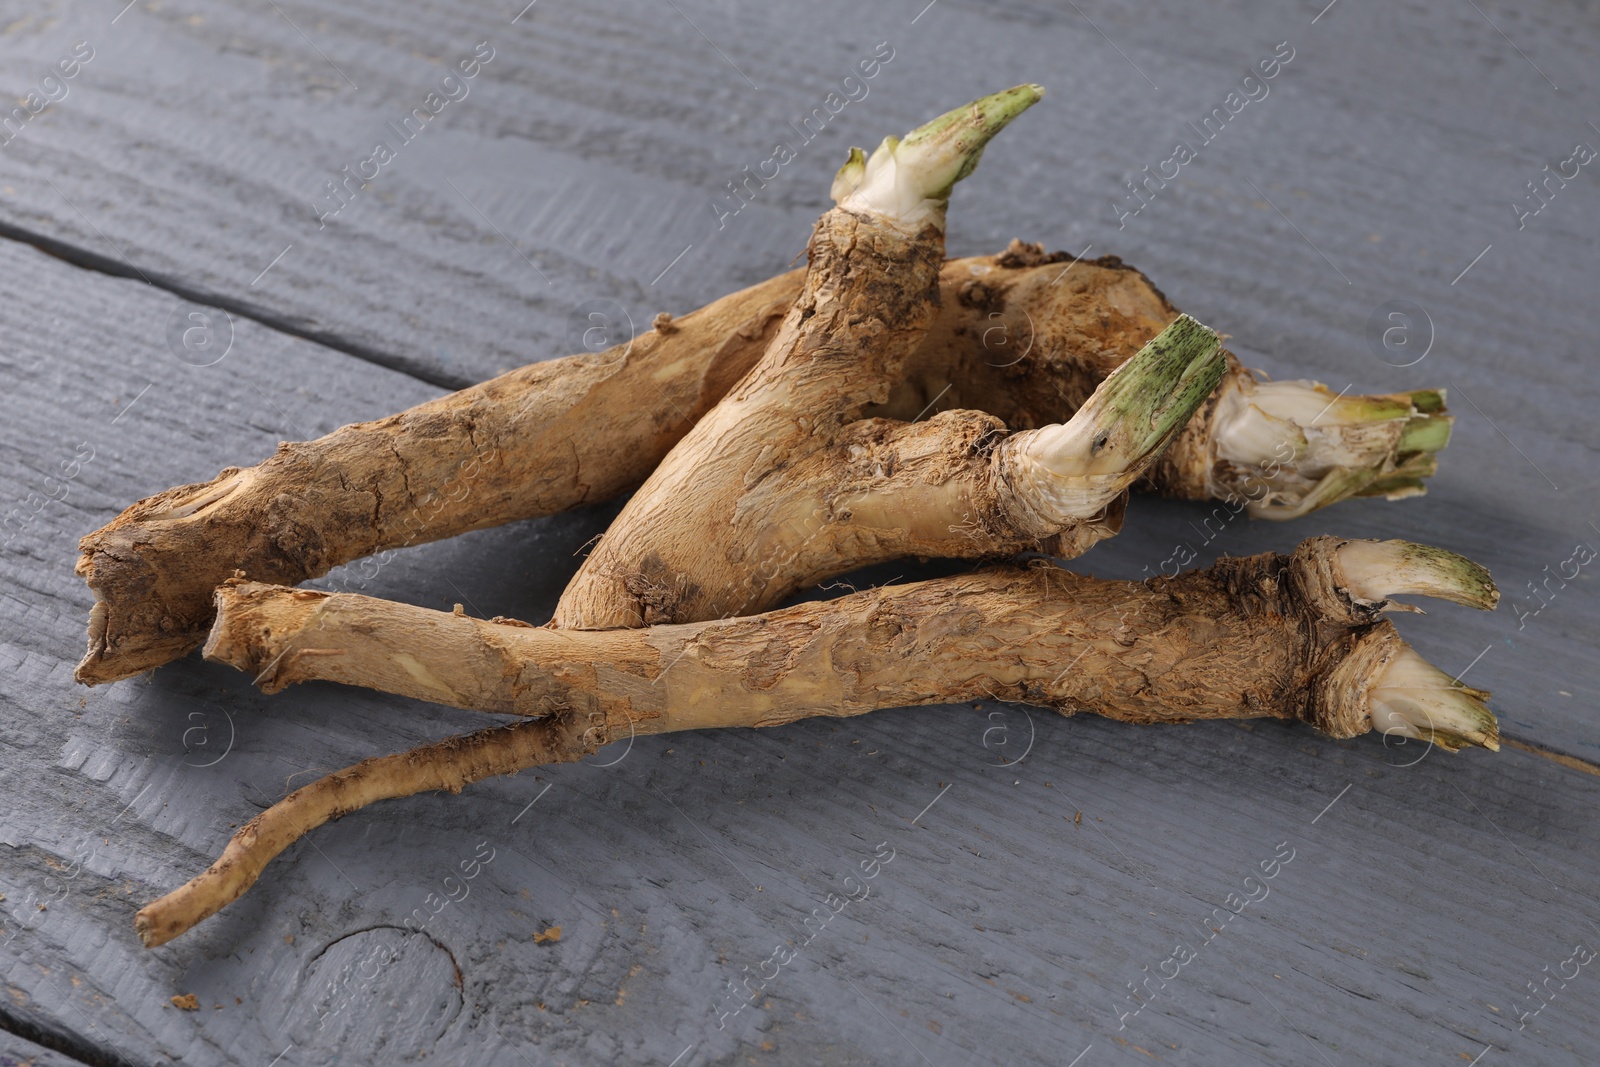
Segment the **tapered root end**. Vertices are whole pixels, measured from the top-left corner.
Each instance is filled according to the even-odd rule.
[[[1215,488],[1220,496],[1232,491],[1249,497],[1252,516],[1277,520],[1293,519],[1347,498],[1374,496],[1397,499],[1426,493],[1425,479],[1437,471],[1436,453],[1448,446],[1453,424],[1440,389],[1388,395],[1343,396],[1314,381],[1258,382],[1246,374],[1233,379],[1238,385],[1224,395],[1213,424],[1216,442]]]
[[[954,185],[974,171],[987,143],[1018,115],[1042,98],[1044,91],[1039,85],[1026,84],[981,98],[945,114],[899,138],[887,137],[869,157],[855,147],[835,177],[831,196],[843,208],[875,214],[913,233],[929,223],[943,228],[944,209]]]
[[[1464,686],[1425,660],[1407,645],[1390,660],[1377,684],[1368,692],[1373,728],[1381,732],[1426,741],[1452,752],[1472,745],[1498,751],[1499,737],[1497,720],[1486,704],[1488,692]]]
[[[1394,600],[1394,596],[1417,595],[1441,599],[1482,610],[1493,610],[1499,601],[1499,592],[1486,568],[1460,555],[1440,548],[1398,540],[1382,541],[1347,541],[1335,551],[1346,589],[1354,599],[1384,610],[1417,610]]]
[[[183,885],[141,908],[134,917],[135,930],[144,948],[154,948],[174,940],[239,897],[254,880],[254,874],[243,875],[239,864],[228,858],[242,838],[250,838],[249,829],[257,824],[253,820],[246,829],[236,833],[223,857],[202,873]]]

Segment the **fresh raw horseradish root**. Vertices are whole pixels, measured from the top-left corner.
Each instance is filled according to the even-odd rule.
[[[1301,720],[1336,738],[1380,730],[1454,749],[1499,743],[1486,693],[1460,685],[1416,655],[1381,616],[1415,594],[1491,609],[1499,596],[1484,569],[1450,552],[1407,543],[1311,538],[1288,557],[1268,553],[1137,584],[1077,576],[1044,559],[779,608],[791,592],[866,564],[903,556],[990,559],[1032,553],[1070,559],[1119,529],[1133,482],[1179,497],[1224,499],[1268,518],[1290,518],[1350,496],[1416,494],[1451,429],[1439,392],[1346,398],[1311,382],[1270,383],[1235,363],[1213,331],[1178,311],[1143,276],[1110,258],[1084,263],[1017,243],[999,256],[944,261],[944,217],[953,186],[973,171],[988,141],[1042,94],[1027,84],[977,100],[867,154],[853,148],[810,240],[808,267],[723,299],[613,351],[534,365],[397,415],[280,449],[264,463],[145,499],[81,542],[78,568],[97,595],[80,681],[111,681],[166,662],[205,641],[205,656],[249,671],[266,692],[317,679],[516,717],[512,724],[365,761],[300,789],[243,826],[209,870],[137,913],[143,943],[164,944],[244,894],[274,857],[313,828],[375,802],[580,758],[614,739],[694,729],[777,725],[804,718],[991,697],[1148,724],[1265,716]],[[292,587],[364,555],[598,501],[640,486],[575,575],[545,627]]]
[[[865,406],[882,402],[935,317],[947,203],[955,184],[973,171],[989,140],[1040,97],[1043,90],[1025,84],[954,110],[900,139],[888,138],[869,156],[854,148],[832,184],[836,205],[819,219],[808,246],[809,263],[801,290],[756,365],[673,447],[617,517],[578,570],[557,606],[551,626],[601,630],[742,614],[769,606],[797,587],[870,562],[902,555],[995,555],[994,540],[1018,540],[1021,512],[1054,503],[1052,486],[1028,480],[1025,500],[1006,491],[1004,446],[990,447],[999,423],[977,412],[916,424],[860,421]],[[1110,503],[1090,494],[1088,515],[1075,511],[1085,493],[1050,510],[1034,537],[1052,536],[1076,519],[1093,517]],[[1185,371],[1201,353],[1191,330],[1157,366]],[[902,463],[902,451],[922,462]],[[1049,469],[1035,459],[1026,469]]]
[[[229,468],[209,483],[177,487],[138,502],[82,541],[78,569],[97,596],[78,680],[90,685],[132,676],[198,649],[212,620],[211,591],[238,570],[260,581],[294,585],[366,556],[610,499],[641,483],[685,433],[759,360],[800,291],[804,272],[797,270],[728,296],[607,351],[540,362],[375,422],[350,425],[312,442],[284,443],[273,457],[249,469]],[[1003,254],[948,260],[941,270],[939,307],[886,401],[863,412],[911,422],[933,409],[967,408],[991,414],[1015,431],[1042,427],[1070,417],[1102,381],[1180,314],[1145,276],[1113,257],[1081,262],[1015,241]],[[1215,394],[1147,472],[1147,485],[1168,496],[1226,500],[1264,518],[1289,518],[1349,496],[1420,494],[1451,429],[1442,391],[1341,398],[1314,382],[1265,383],[1232,359]]]
[[[1042,425],[1076,409],[1101,381],[1178,312],[1144,275],[1111,256],[1084,262],[1016,241],[1001,255],[949,261],[942,276],[942,291],[954,307],[938,318],[883,414],[923,411],[931,401],[989,411],[1017,430]],[[1268,382],[1229,355],[1228,368],[1209,404],[1198,412],[1147,476],[1150,489],[1184,499],[1219,499],[1245,506],[1254,517],[1284,520],[1356,496],[1404,497],[1424,493],[1423,479],[1436,471],[1435,454],[1447,445],[1452,423],[1441,390],[1352,397],[1311,381]]]
[[[241,828],[211,869],[137,913],[137,929],[147,946],[174,938],[244,894],[270,860],[311,829],[379,800],[462,787],[492,775],[580,759],[613,740],[685,730],[778,725],[811,716],[853,717],[879,708],[1000,699],[1148,724],[1263,717],[1301,720],[1336,738],[1377,730],[1456,749],[1470,745],[1498,748],[1497,726],[1481,691],[1457,684],[1411,650],[1381,613],[1404,608],[1394,597],[1419,594],[1492,609],[1499,595],[1484,569],[1452,553],[1399,541],[1364,542],[1317,536],[1287,556],[1268,553],[1140,583],[1082,577],[1042,561],[850,594],[747,617],[622,630],[567,631],[429,610],[352,594],[334,594],[235,580],[216,591],[217,618],[204,655],[250,673],[266,693],[308,680],[335,681],[466,708],[529,718],[398,755],[370,759],[301,788]]]
[[[796,393],[774,377],[773,423],[765,434],[746,436],[743,428],[762,421],[737,404],[719,436],[687,437],[624,509],[569,585],[549,625],[560,628],[608,629],[748,614],[773,607],[797,590],[876,562],[909,556],[982,559],[1034,551],[1071,559],[1121,528],[1126,491],[1211,392],[1225,365],[1215,333],[1184,315],[1109,377],[1067,423],[1009,435],[999,420],[980,412],[950,410],[920,424],[867,418],[830,430],[790,412]]]

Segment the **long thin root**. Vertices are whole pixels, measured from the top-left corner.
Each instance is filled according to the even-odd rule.
[[[509,774],[532,766],[575,761],[590,753],[606,741],[605,731],[569,717],[522,721],[448,739],[403,753],[368,759],[298,789],[239,829],[214,864],[179,888],[142,908],[135,916],[135,927],[145,947],[160,946],[185,932],[246,893],[272,859],[315,828],[375,802],[437,789],[457,794],[464,786],[491,776]]]

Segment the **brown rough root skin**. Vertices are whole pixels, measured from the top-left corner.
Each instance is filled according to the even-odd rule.
[[[399,754],[369,759],[298,789],[239,829],[217,861],[186,885],[139,910],[135,917],[135,929],[145,947],[156,947],[173,939],[237,899],[253,884],[269,861],[312,829],[375,802],[431,790],[459,793],[464,786],[487,777],[510,773],[527,766],[577,761],[606,742],[605,726],[565,715],[486,729]]]
[[[559,628],[598,629],[639,626],[743,613],[772,595],[769,591],[813,576],[794,573],[794,548],[813,539],[818,487],[794,476],[839,442],[866,404],[882,400],[935,315],[943,231],[932,224],[911,236],[880,217],[837,207],[822,215],[811,238],[805,283],[770,345],[751,371],[664,458],[584,561],[561,598],[550,625]]]
[[[335,681],[471,709],[526,716],[601,715],[611,732],[653,733],[726,726],[767,726],[815,715],[850,716],[885,707],[958,702],[987,696],[1144,723],[1269,716],[1301,719],[1336,737],[1355,736],[1369,727],[1364,688],[1400,641],[1374,605],[1354,601],[1340,582],[1335,552],[1344,540],[1323,536],[1303,542],[1290,556],[1267,553],[1141,583],[1083,577],[1045,563],[992,568],[961,576],[880,588],[745,617],[637,629],[570,631],[483,620],[355,595],[296,590],[234,580],[217,591],[218,616],[204,655],[252,674],[267,693],[306,680]]]
[[[754,361],[789,305],[798,279],[782,276],[724,298],[615,349],[530,365],[378,421],[349,425],[313,442],[283,443],[272,457],[250,469],[228,468],[210,482],[171,489],[133,504],[108,525],[82,538],[77,569],[100,599],[90,623],[89,647],[75,674],[86,685],[114,681],[171,661],[200,646],[210,625],[212,590],[237,570],[261,581],[296,584],[368,554],[607,500],[634,486]]]

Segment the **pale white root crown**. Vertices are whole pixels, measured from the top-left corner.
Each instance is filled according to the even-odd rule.
[[[1215,388],[1227,366],[1217,333],[1183,314],[1104,380],[1069,422],[1014,434],[1002,444],[1000,459],[1011,497],[1011,507],[1026,527],[1058,529],[1099,514],[1144,473]]]
[[[886,137],[869,157],[859,148],[851,148],[847,162],[840,168],[832,186],[832,197],[841,208],[880,216],[912,234],[931,224],[943,230],[946,206],[954,184],[973,172],[987,143],[1014,118],[1043,97],[1042,86],[1026,84],[984,97],[951,111],[908,133],[904,138]]]
[[[1418,611],[1415,607],[1393,600],[1396,595],[1422,595],[1488,611],[1498,604],[1499,593],[1486,568],[1448,550],[1399,540],[1377,541],[1355,540],[1342,543],[1335,552],[1336,579],[1355,603],[1382,611]],[[1368,694],[1374,730],[1430,742],[1452,752],[1473,744],[1497,751],[1499,739],[1496,719],[1485,703],[1489,693],[1465,686],[1436,667],[1405,645],[1385,667]]]
[[[1486,568],[1462,556],[1447,550],[1400,540],[1375,541],[1353,540],[1340,545],[1337,554],[1347,592],[1357,601],[1386,610],[1419,610],[1392,599],[1400,595],[1421,595],[1489,611],[1499,603],[1499,592]]]
[[[1230,481],[1245,484],[1252,516],[1289,520],[1350,496],[1382,496],[1391,500],[1425,493],[1424,479],[1436,471],[1436,454],[1448,444],[1453,418],[1444,412],[1443,391],[1429,390],[1389,395],[1346,396],[1316,381],[1262,381],[1246,374],[1232,378],[1219,396],[1213,422],[1213,458],[1218,466],[1230,472]]]
[[[1368,694],[1374,730],[1427,741],[1453,752],[1472,745],[1499,750],[1498,722],[1485,703],[1489,693],[1463,685],[1407,646],[1394,656]]]

